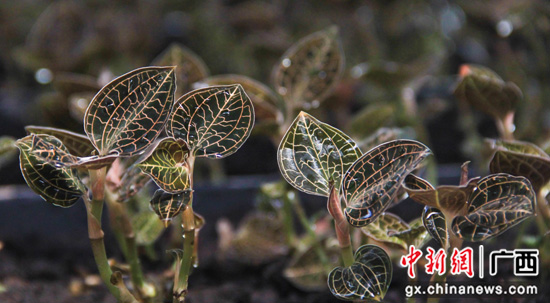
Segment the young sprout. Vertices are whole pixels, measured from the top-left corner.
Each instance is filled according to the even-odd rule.
[[[396,197],[399,189],[406,176],[414,170],[422,160],[430,154],[430,150],[421,143],[410,140],[396,140],[379,145],[363,155],[356,143],[348,136],[341,131],[316,119],[305,112],[301,112],[290,127],[282,140],[278,150],[278,161],[281,172],[286,181],[299,190],[311,194],[327,197],[327,207],[334,220],[334,224],[345,268],[337,267],[329,274],[328,283],[331,292],[338,298],[348,300],[382,300],[392,279],[391,263],[387,254],[383,249],[370,245],[361,246],[353,255],[349,226],[363,227],[376,220],[389,206]],[[345,205],[343,211],[341,200]]]

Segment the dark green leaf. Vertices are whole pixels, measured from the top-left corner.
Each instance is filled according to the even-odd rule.
[[[431,236],[440,244],[442,248],[447,249],[449,236],[446,225],[446,221],[445,217],[441,211],[437,209],[432,207],[426,206],[423,211],[422,217],[422,221],[426,229]]]
[[[389,125],[393,123],[395,110],[393,105],[387,104],[373,104],[368,106],[367,106],[362,110],[357,113],[352,119],[350,123],[350,133],[356,136],[365,137],[372,134],[377,130],[381,128]]]
[[[305,112],[301,112],[288,130],[282,140],[277,153],[279,166],[281,172],[286,181],[299,190],[313,195],[329,196],[331,184],[338,187],[344,174],[351,165],[361,156],[361,152],[354,141],[341,131],[316,119]]]
[[[346,204],[345,215],[351,225],[359,227],[364,226],[375,220],[394,200],[406,176],[413,171],[424,158],[432,153],[426,146],[419,142],[411,140],[397,140],[382,144],[366,153],[349,168],[343,179],[341,192],[345,198]]]
[[[187,142],[191,150],[191,154],[198,157],[221,158],[228,156],[238,150],[250,135],[254,122],[254,110],[251,102],[241,85],[237,85],[208,87],[190,92],[179,99],[176,103],[175,108],[167,127],[169,134],[176,138],[181,138]]]
[[[156,184],[164,190],[173,193],[184,191],[190,188],[190,184],[189,165],[187,161],[189,154],[189,150],[185,141],[180,139],[176,140],[172,138],[166,138],[160,141],[152,153],[143,161],[137,165],[142,171],[152,177]]]
[[[153,210],[164,223],[166,227],[170,222],[172,218],[179,214],[188,204],[191,200],[193,190],[190,189],[176,194],[166,192],[159,188],[154,194],[151,200],[150,205]]]
[[[486,177],[480,180],[476,189],[472,192],[466,215],[454,217],[452,224],[452,230],[459,237],[469,241],[481,241],[498,235],[529,217],[534,215],[534,204],[536,199],[536,195],[528,179],[521,177],[516,177],[506,174],[494,174]]]
[[[59,163],[57,165],[44,160],[36,155],[35,150],[34,143],[44,141],[46,141],[55,147],[51,153],[55,153],[58,150],[68,154],[68,151],[59,140],[54,137],[46,135],[30,135],[17,141],[16,144],[20,151],[20,164],[22,173],[25,180],[30,188],[48,202],[57,206],[66,207],[72,206],[86,191],[85,187],[80,180],[75,170],[63,165]],[[37,137],[43,140],[36,140]]]
[[[301,108],[306,104],[312,104],[321,102],[327,97],[331,90],[340,78],[344,68],[344,54],[338,36],[338,31],[337,27],[333,26],[324,30],[312,34],[302,39],[287,50],[280,60],[280,63],[275,67],[273,79],[275,89],[293,108]]]
[[[460,213],[467,207],[468,198],[476,186],[479,179],[476,178],[469,180],[467,184],[463,186],[454,186],[448,185],[438,186],[436,190],[429,182],[410,173],[405,179],[403,186],[407,192],[410,198],[417,202],[427,206],[433,207],[438,209],[449,215],[451,218]]]
[[[102,88],[90,103],[85,115],[84,125],[86,133],[99,152],[100,156],[111,154],[122,156],[130,156],[140,153],[157,138],[163,128],[169,113],[172,107],[175,84],[173,67],[145,67],[130,72],[115,79]]]
[[[209,75],[209,71],[206,65],[201,58],[189,49],[178,43],[173,43],[156,58],[152,62],[152,66],[176,66],[175,72],[176,76],[176,96],[181,96],[191,90],[191,85],[196,82],[201,80]]]
[[[34,126],[26,126],[25,129],[28,133],[41,134],[45,134],[49,135],[54,136],[60,140],[66,147],[69,152],[74,155],[79,157],[83,157],[90,156],[95,149],[89,139],[84,135],[83,135],[65,130],[50,127]]]
[[[453,94],[459,99],[469,103],[474,107],[498,119],[504,120],[508,114],[513,113],[517,104],[522,98],[521,90],[514,84],[510,82],[505,82],[495,73],[491,70],[482,66],[470,65],[462,65],[460,73],[461,79]]]
[[[506,173],[517,176],[523,176],[529,179],[533,187],[537,192],[550,181],[550,157],[544,152],[532,144],[518,141],[509,142],[501,141],[495,144],[495,152],[490,163],[490,169],[491,173]]]
[[[390,258],[384,250],[374,245],[363,245],[355,252],[355,262],[349,267],[345,268],[337,267],[329,274],[328,281],[328,285],[330,290],[333,295],[340,299],[352,301],[358,300],[375,301],[381,301],[385,296],[392,278],[392,264]]]
[[[141,171],[141,169],[136,165],[132,165],[127,169],[120,182],[120,185],[117,189],[117,202],[124,202],[126,201],[135,195],[151,180],[149,176]]]

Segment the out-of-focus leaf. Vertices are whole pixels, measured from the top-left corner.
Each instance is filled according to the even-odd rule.
[[[85,115],[84,128],[88,136],[101,155],[115,154],[121,156],[131,156],[140,153],[155,140],[163,128],[172,106],[175,86],[174,79],[174,67],[145,67],[130,72],[115,79],[102,88],[90,103]]]
[[[422,221],[426,229],[431,236],[440,244],[442,248],[447,249],[449,244],[448,245],[449,236],[446,225],[446,221],[445,217],[441,211],[437,209],[432,207],[426,206],[423,211],[422,217]]]
[[[459,237],[469,241],[482,241],[500,234],[531,216],[534,215],[534,206],[536,199],[536,195],[528,179],[521,177],[517,177],[506,174],[494,174],[486,177],[480,180],[476,188],[471,194],[469,206],[465,215],[454,217],[452,224],[452,230]]]
[[[374,221],[391,203],[395,198],[406,176],[413,171],[424,158],[432,153],[423,143],[412,140],[397,140],[382,144],[366,153],[350,167],[343,178],[341,192],[345,196],[346,208],[344,212],[349,223],[353,226],[362,227]]]
[[[392,278],[392,263],[387,253],[382,249],[374,245],[363,245],[355,252],[355,262],[349,267],[345,268],[337,267],[329,274],[328,281],[328,285],[330,290],[333,295],[340,299],[352,301],[358,300],[373,301],[381,301],[385,296]]]
[[[338,36],[338,29],[334,25],[326,29],[307,36],[288,49],[282,57],[279,64],[275,67],[273,75],[273,82],[276,92],[280,94],[291,108],[301,108],[306,104],[312,104],[321,102],[327,97],[331,90],[340,78],[344,68],[344,54]]]
[[[361,156],[361,152],[354,141],[341,131],[316,119],[305,112],[301,112],[290,127],[282,140],[277,153],[279,166],[281,172],[286,181],[299,190],[307,193],[329,197],[331,185],[339,187],[343,175],[354,162]]]
[[[89,139],[84,135],[56,128],[49,127],[35,126],[26,126],[25,129],[28,133],[41,134],[45,134],[49,135],[54,136],[62,142],[70,153],[76,156],[81,157],[90,156],[95,149]]]
[[[64,147],[62,143],[54,137],[46,135],[36,135],[32,134],[19,140],[15,143],[20,150],[20,163],[21,171],[25,180],[30,188],[48,202],[54,205],[64,207],[72,206],[87,190],[77,175],[75,170],[63,165],[55,165],[38,157],[35,151],[34,145],[36,141],[35,137],[41,137],[41,139],[50,143],[55,147],[51,152],[61,151],[68,154],[68,150]]]
[[[11,137],[7,136],[1,136],[0,139],[0,168],[7,162],[11,160],[16,155],[17,151],[17,147],[15,143],[15,139]]]
[[[495,141],[494,146],[495,152],[490,163],[490,169],[491,173],[506,173],[517,176],[523,176],[529,179],[533,187],[537,192],[546,184],[550,181],[550,158],[546,153],[536,146],[529,143],[517,141]]]
[[[408,247],[407,242],[398,237],[393,236],[396,234],[409,230],[409,225],[396,215],[389,213],[382,213],[377,219],[368,225],[361,228],[361,231],[369,237],[377,241],[388,245],[394,248],[403,249],[407,249]]]
[[[191,85],[196,82],[201,80],[209,75],[209,71],[206,65],[201,58],[189,49],[178,43],[172,44],[156,58],[152,62],[152,66],[176,66],[175,74],[176,76],[176,96],[181,96],[191,90]]]
[[[85,116],[86,111],[91,101],[95,95],[95,93],[90,92],[86,93],[77,93],[73,94],[68,97],[68,109],[70,114],[72,118],[78,121],[83,121]]]
[[[247,93],[254,106],[255,115],[257,120],[265,121],[266,120],[272,120],[282,124],[283,114],[280,108],[284,109],[283,104],[277,95],[268,87],[262,83],[246,76],[240,75],[228,74],[226,75],[220,75],[214,76],[201,80],[201,84],[203,83],[209,86],[240,84]]]
[[[399,139],[414,138],[414,133],[410,134],[409,131],[410,130],[398,128],[388,128],[382,127],[377,130],[373,133],[364,139],[358,142],[359,147],[363,150],[369,150],[383,143]]]
[[[122,202],[126,201],[137,194],[151,179],[148,175],[142,172],[140,168],[136,165],[132,165],[127,169],[120,182],[120,185],[117,190],[117,201]]]
[[[460,213],[467,205],[469,196],[477,185],[478,178],[470,179],[466,185],[462,186],[443,185],[435,188],[427,181],[412,174],[410,174],[405,179],[403,186],[407,192],[410,198],[417,202],[427,206],[435,208],[440,210],[452,217]]]
[[[180,139],[166,138],[160,141],[152,153],[144,160],[137,165],[142,171],[152,177],[156,184],[165,191],[173,193],[184,191],[190,188],[190,184],[189,165],[187,161],[189,154],[189,149],[185,141]]]
[[[77,93],[81,93],[85,92],[89,93],[93,92],[94,93],[100,90],[101,88],[96,78],[88,75],[58,72],[55,76],[55,78],[51,81],[55,89],[62,94],[67,97]]]
[[[310,248],[293,256],[290,262],[283,272],[284,277],[292,283],[293,285],[301,290],[310,292],[315,291],[320,291],[326,288],[328,275],[320,259],[318,254],[314,248],[310,246]],[[340,251],[337,246],[325,247],[324,244],[322,248],[330,260],[331,261],[335,262],[339,261]]]
[[[515,108],[522,98],[521,90],[514,84],[510,82],[505,82],[493,71],[485,67],[473,65],[463,65],[460,70],[460,81],[455,89],[454,94],[457,98],[490,115],[498,119],[505,120],[507,115],[515,111]]]
[[[159,188],[154,194],[151,200],[150,204],[152,209],[166,226],[171,222],[172,218],[179,214],[188,205],[191,200],[193,190],[190,189],[182,192],[176,193],[169,193]]]
[[[377,130],[383,127],[387,126],[393,122],[394,112],[394,106],[387,104],[374,104],[366,107],[355,115],[354,116],[350,123],[350,133],[356,136],[364,137],[373,134]]]
[[[136,243],[139,245],[149,245],[155,242],[164,230],[164,226],[162,221],[158,220],[158,218],[153,212],[147,211],[143,211],[133,216],[132,217],[132,224],[134,228],[135,234]]]
[[[287,255],[289,249],[286,243],[286,239],[284,234],[282,221],[278,218],[264,213],[254,213],[244,218],[239,227],[235,236],[231,241],[229,247],[225,248],[222,253],[225,258],[245,264],[252,265],[259,265],[268,263]]]
[[[240,84],[226,86],[216,86],[195,90],[183,96],[176,102],[175,107],[167,127],[168,133],[176,138],[180,138],[186,141],[190,147],[192,156],[212,158],[221,158],[231,155],[242,146],[252,131],[254,120],[254,111],[252,103]]]

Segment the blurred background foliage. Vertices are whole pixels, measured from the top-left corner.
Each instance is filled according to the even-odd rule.
[[[26,124],[54,126],[83,132],[78,112],[85,109],[87,100],[102,86],[114,77],[141,66],[147,66],[175,41],[185,46],[203,60],[211,75],[240,74],[268,84],[274,67],[287,49],[302,37],[333,25],[338,25],[346,61],[345,74],[328,99],[308,110],[321,120],[347,131],[366,146],[380,127],[392,128],[400,136],[416,137],[426,142],[433,149],[438,163],[456,163],[464,161],[479,153],[480,137],[497,137],[497,131],[491,118],[480,112],[470,110],[452,96],[460,64],[471,63],[489,67],[506,80],[516,83],[524,94],[516,112],[516,138],[544,146],[550,135],[550,2],[541,0],[390,1],[386,0],[273,0],[129,1],[52,1],[23,0],[0,2],[0,134],[21,138]],[[228,174],[260,173],[277,173],[275,145],[268,137],[257,136],[242,147],[249,152],[238,153],[223,163]],[[23,182],[14,175],[1,176],[0,183]],[[18,161],[3,164],[15,169]]]

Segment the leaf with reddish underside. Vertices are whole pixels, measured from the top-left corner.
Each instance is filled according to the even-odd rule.
[[[412,174],[409,174],[405,179],[403,186],[410,198],[419,203],[431,207],[438,209],[449,215],[451,218],[455,215],[460,214],[467,206],[468,199],[471,193],[477,185],[479,178],[470,179],[467,184],[463,186],[459,186],[445,185],[435,188],[427,181]]]
[[[517,176],[523,176],[529,179],[535,191],[539,191],[543,186],[550,182],[550,156],[535,145],[527,142],[515,141],[502,141],[489,141],[495,151],[490,163],[490,169],[491,173],[506,173]]]
[[[494,174],[481,179],[472,193],[469,200],[469,205],[466,214],[454,218],[452,222],[452,231],[459,237],[469,241],[481,241],[501,234],[534,214],[536,195],[528,179],[521,177],[517,177],[506,174]]]
[[[54,136],[60,140],[66,147],[70,153],[76,156],[81,157],[91,156],[95,148],[88,138],[84,135],[61,129],[49,127],[35,126],[26,126],[25,129],[28,133],[41,134],[45,134],[49,135]]]
[[[64,159],[70,157],[67,148],[63,145],[61,141],[52,136],[44,135],[36,135],[32,134],[19,140],[15,143],[20,150],[20,163],[21,171],[25,180],[30,188],[48,202],[54,205],[62,207],[68,207],[74,205],[79,198],[86,193],[86,188],[81,181],[75,170],[62,164],[62,162],[53,163],[44,159],[38,155],[46,152],[50,153],[52,158]],[[47,145],[47,150],[40,151]],[[48,145],[42,144],[47,141]]]
[[[84,127],[89,139],[99,152],[99,156],[113,155],[128,156],[139,154],[155,140],[163,129],[172,106],[175,86],[174,67],[145,67],[130,72],[115,79],[102,88],[91,102],[85,114]]]
[[[368,301],[380,301],[384,298],[386,294],[392,279],[392,263],[387,253],[379,247],[374,245],[362,245],[356,252],[354,257],[355,261],[351,266],[346,268],[338,267],[331,271],[328,278],[328,286],[332,294],[339,299],[351,301],[363,300]]]
[[[176,102],[174,110],[167,126],[168,133],[176,139],[182,139],[189,145],[191,157],[223,158],[236,152],[244,143],[251,133],[254,122],[254,111],[252,103],[240,84],[209,87],[195,90],[183,96]]]
[[[279,64],[275,66],[273,74],[273,85],[277,93],[279,93],[290,106],[294,108],[302,108],[305,104],[314,105],[315,102],[321,102],[326,98],[342,75],[344,68],[344,54],[338,36],[338,29],[335,25],[323,30],[312,34],[302,39],[288,49],[281,58]]]
[[[175,72],[176,80],[176,96],[181,96],[191,90],[191,85],[196,82],[201,80],[210,74],[208,69],[203,60],[189,49],[178,43],[173,43],[156,58],[152,62],[152,66],[176,66]]]
[[[343,175],[347,170],[362,154],[357,145],[351,138],[341,131],[316,119],[305,112],[301,112],[290,127],[281,142],[277,152],[278,162],[281,173],[287,182],[299,190],[311,194],[329,197],[331,185],[339,188]]]
[[[154,194],[150,202],[150,205],[153,210],[164,223],[166,227],[171,222],[172,218],[179,214],[188,205],[191,200],[193,190],[189,189],[185,191],[177,193],[169,193],[159,188]]]
[[[189,155],[189,149],[185,141],[180,139],[176,140],[172,138],[163,138],[149,156],[144,160],[137,164],[142,171],[150,176],[159,187],[168,192],[175,193],[190,189],[190,176],[189,172],[190,168],[187,159]]]
[[[344,212],[348,221],[352,226],[361,227],[373,222],[377,217],[385,211],[395,198],[406,176],[412,172],[431,152],[424,144],[413,140],[396,140],[379,145],[366,153],[353,164],[347,171],[343,179],[340,193],[344,196],[346,204]]]
[[[475,65],[462,65],[460,71],[460,81],[455,89],[454,94],[457,98],[466,102],[485,113],[501,120],[505,120],[507,116],[515,111],[515,108],[522,98],[521,90],[513,83],[503,81],[501,77],[497,75],[494,71],[484,67]]]

